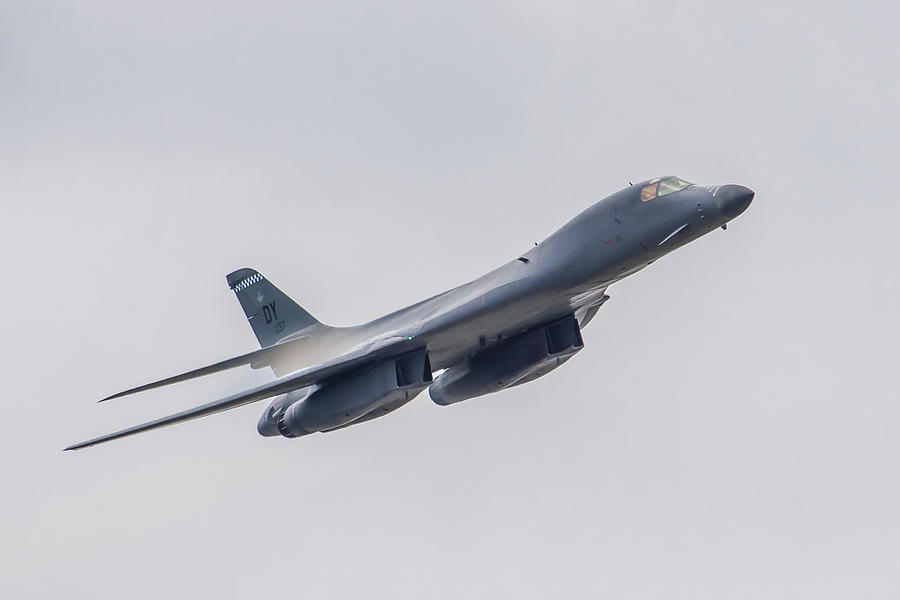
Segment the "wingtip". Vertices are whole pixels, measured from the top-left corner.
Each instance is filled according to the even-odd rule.
[[[149,384],[147,385],[141,386],[127,390],[116,393],[103,398],[96,402],[101,403],[120,398],[141,392],[147,389],[153,389],[154,384]]]
[[[102,441],[101,439],[93,439],[88,441],[73,444],[67,447],[62,450],[64,452],[71,451],[75,451],[87,448],[96,445]]]
[[[124,393],[126,392],[117,392],[117,393],[104,397],[96,402],[101,403],[118,398],[126,394]]]

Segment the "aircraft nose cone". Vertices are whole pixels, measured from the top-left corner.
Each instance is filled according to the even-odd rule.
[[[714,194],[715,200],[723,214],[730,219],[736,217],[745,211],[751,203],[755,194],[752,190],[744,186],[733,184],[728,184],[718,188]]]

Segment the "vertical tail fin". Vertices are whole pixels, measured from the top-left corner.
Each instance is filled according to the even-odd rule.
[[[228,285],[235,293],[262,348],[272,346],[288,335],[308,328],[317,330],[327,328],[254,269],[244,268],[235,271],[226,277]]]

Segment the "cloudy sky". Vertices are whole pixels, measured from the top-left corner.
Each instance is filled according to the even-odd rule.
[[[217,597],[528,598],[896,598],[900,592],[900,424],[896,177],[900,153],[898,10],[885,2],[451,2],[80,2],[0,1],[0,161],[3,411],[0,427],[0,594],[9,598]],[[527,386],[442,409],[423,395],[399,412],[364,426],[298,440],[263,439],[254,431],[261,404],[72,454],[59,451],[68,444],[192,406],[270,378],[245,369],[100,406],[94,400],[120,389],[252,350],[257,344],[223,276],[237,267],[256,267],[326,324],[360,323],[468,280],[512,258],[589,205],[633,181],[671,172],[705,184],[738,182],[756,189],[757,201],[740,219],[610,289],[612,298],[585,332],[586,349],[562,369]]]

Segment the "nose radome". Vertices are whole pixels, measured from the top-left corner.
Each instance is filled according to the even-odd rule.
[[[729,218],[735,218],[747,209],[753,200],[755,193],[750,189],[742,185],[728,184],[719,187],[715,192],[714,197],[717,204],[724,215]]]

